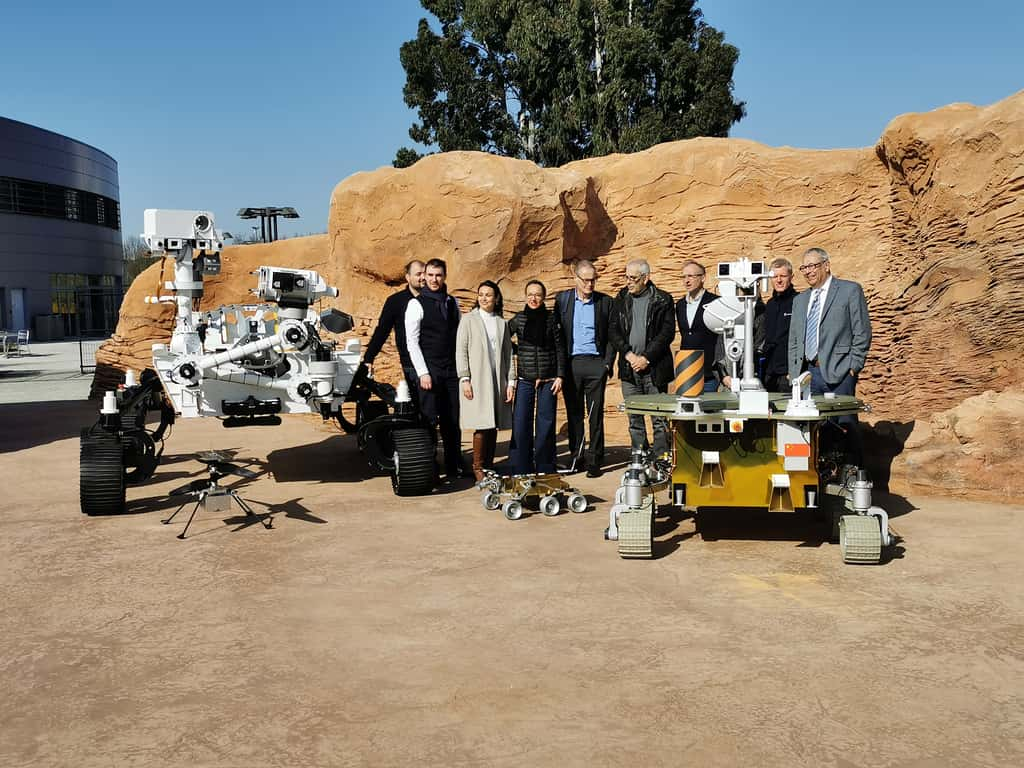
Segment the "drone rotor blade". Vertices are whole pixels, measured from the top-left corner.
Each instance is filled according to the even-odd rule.
[[[258,477],[258,473],[228,462],[218,462],[215,466],[216,470],[223,474],[230,474],[239,476],[248,479],[254,479]]]

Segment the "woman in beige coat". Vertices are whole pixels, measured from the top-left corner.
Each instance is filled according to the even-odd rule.
[[[514,387],[514,375],[511,369],[512,359],[512,347],[506,324],[502,316],[503,302],[500,290],[493,281],[484,281],[478,288],[477,306],[459,322],[456,343],[456,364],[460,382],[460,425],[463,430],[473,429],[473,472],[477,481],[482,480],[484,471],[493,467],[497,430],[511,428],[512,415],[511,404]]]

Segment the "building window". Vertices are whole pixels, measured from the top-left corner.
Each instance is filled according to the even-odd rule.
[[[120,218],[119,203],[113,199],[87,192],[55,185],[7,177],[0,177],[0,211],[13,213],[65,219],[100,225],[111,229],[120,230]]]
[[[64,193],[65,207],[65,217],[70,220],[79,220],[79,194],[77,190],[69,189],[65,189]]]

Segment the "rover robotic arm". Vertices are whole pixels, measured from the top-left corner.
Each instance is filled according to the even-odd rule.
[[[360,362],[360,342],[355,338],[342,345],[323,337],[321,332],[344,333],[353,329],[352,317],[332,308],[317,314],[314,303],[339,295],[316,271],[274,266],[259,266],[254,294],[259,303],[223,306],[213,310],[200,310],[205,277],[220,275],[223,240],[209,211],[145,210],[143,238],[152,252],[174,260],[173,278],[145,301],[175,305],[175,325],[169,342],[152,345],[153,370],[143,374],[142,382],[105,395],[100,420],[82,435],[82,510],[94,515],[123,509],[125,483],[149,479],[160,459],[155,447],[173,418],[219,417],[226,426],[280,423],[280,413],[316,413],[337,420],[346,431],[359,432],[359,443],[373,468],[393,473],[397,492],[420,494],[433,490],[433,436],[407,394],[371,380]],[[145,433],[145,411],[159,406],[164,417],[156,436]],[[131,454],[124,446],[127,432],[132,431],[137,468],[130,476],[124,472]],[[341,411],[345,401],[355,403],[355,422],[346,419]],[[404,445],[414,445],[413,456],[405,454]],[[399,484],[400,464],[406,467]]]

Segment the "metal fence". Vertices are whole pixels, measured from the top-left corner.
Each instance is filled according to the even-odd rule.
[[[108,340],[115,329],[119,310],[123,297],[123,291],[103,286],[87,286],[75,288],[75,306],[74,323],[79,344],[80,362],[80,370],[82,374],[94,372],[96,367],[96,354],[101,344]]]

